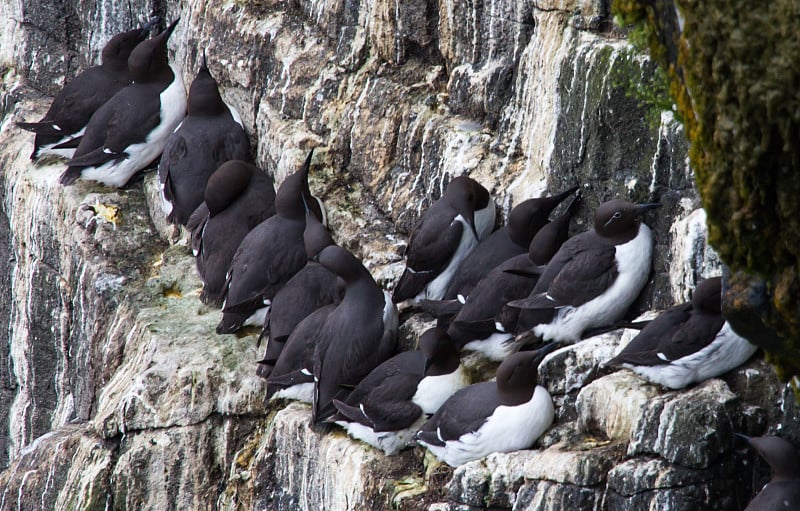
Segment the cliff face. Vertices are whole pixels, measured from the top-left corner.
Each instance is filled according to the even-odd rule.
[[[106,38],[154,12],[167,20],[182,17],[170,46],[188,85],[204,48],[225,98],[241,112],[261,166],[281,181],[316,146],[311,188],[328,203],[334,238],[362,258],[381,285],[390,286],[399,275],[405,234],[453,176],[467,173],[491,189],[504,214],[520,200],[579,184],[586,198],[574,230],[588,229],[594,206],[614,196],[665,205],[648,219],[657,241],[653,275],[636,309],[662,308],[687,298],[697,279],[721,271],[715,255],[705,244],[705,220],[688,163],[683,128],[664,104],[654,66],[622,38],[603,2],[319,1],[47,2],[2,2],[0,156],[0,321],[5,338],[0,353],[0,447],[0,509],[414,509],[737,509],[764,480],[765,469],[739,463],[748,453],[733,442],[732,432],[778,431],[796,441],[800,436],[794,400],[763,361],[756,360],[724,377],[682,392],[666,392],[624,372],[609,374],[598,365],[613,354],[622,333],[604,335],[562,351],[539,371],[558,405],[557,422],[536,451],[491,456],[455,470],[432,466],[417,448],[390,459],[336,431],[325,434],[311,430],[305,406],[263,406],[264,382],[255,376],[255,335],[216,336],[218,313],[199,304],[199,284],[187,249],[161,219],[152,174],[120,191],[86,183],[64,188],[56,183],[62,163],[30,164],[32,136],[15,128],[12,122],[38,118],[66,76],[94,61]],[[413,345],[412,328],[405,327],[403,345]]]

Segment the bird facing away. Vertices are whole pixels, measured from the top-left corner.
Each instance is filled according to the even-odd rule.
[[[800,509],[800,461],[795,447],[785,439],[773,436],[752,437],[736,434],[748,442],[770,466],[773,472],[772,478],[753,499],[744,510],[747,511],[764,511],[793,510]]]
[[[310,152],[300,170],[286,177],[278,190],[275,200],[276,214],[268,218],[254,228],[243,238],[232,259],[226,279],[222,318],[216,329],[218,334],[233,333],[246,325],[262,326],[272,300],[280,288],[287,283],[292,276],[305,266],[307,259],[304,246],[303,233],[305,229],[305,203],[315,204],[308,194],[308,174],[313,152]]]
[[[338,412],[330,420],[347,430],[349,435],[383,451],[387,455],[394,455],[407,445],[423,421],[432,414],[454,393],[467,385],[468,381],[455,347],[443,329],[434,327],[424,332],[419,341],[419,350],[402,352],[379,365],[364,378],[345,401],[333,400]]]
[[[627,201],[616,199],[602,204],[595,210],[595,224],[592,230],[576,235],[565,242],[544,269],[529,298],[509,302],[511,306],[526,309],[520,313],[518,328],[532,331],[534,335],[543,339],[576,343],[587,329],[610,325],[621,319],[635,300],[648,280],[652,265],[653,237],[651,231],[640,219],[647,210],[658,208],[660,204],[633,204]]]
[[[454,467],[479,459],[493,452],[507,452],[529,448],[552,424],[554,417],[554,408],[549,392],[537,383],[537,369],[544,356],[555,348],[555,343],[550,343],[535,351],[519,352],[507,357],[498,368],[496,381],[476,383],[460,390],[450,397],[420,430],[415,438],[439,459]]]
[[[134,82],[119,91],[93,114],[72,159],[67,162],[68,167],[60,177],[62,185],[69,185],[77,179],[94,180],[113,187],[123,187],[135,173],[145,168],[160,155],[169,136],[184,117],[186,109],[186,94],[180,72],[168,62],[167,43],[179,20],[179,18],[160,34],[137,45],[128,59],[128,67]]]
[[[155,18],[142,27],[118,34],[111,38],[101,51],[101,64],[87,69],[77,75],[68,82],[55,97],[47,112],[40,121],[28,123],[23,122],[17,123],[18,127],[35,133],[34,149],[30,157],[32,161],[46,155],[52,155],[71,158],[92,115],[105,103],[123,88],[131,84],[132,78],[128,68],[128,59],[133,49],[146,38],[158,18]]]
[[[202,201],[206,184],[211,174],[222,164],[230,160],[250,161],[250,144],[237,111],[222,100],[216,82],[209,71],[204,52],[202,64],[189,89],[187,116],[169,137],[160,160],[158,174],[162,198],[162,208],[169,222],[186,225],[192,213]]]
[[[412,232],[406,250],[406,267],[395,288],[393,298],[395,304],[409,299],[416,303],[423,299],[436,300],[442,299],[449,283],[459,264],[466,256],[490,231],[482,233],[478,228],[478,214],[485,216],[491,214],[493,225],[494,203],[488,191],[476,181],[466,176],[461,176],[453,179],[448,185],[443,196],[432,205],[422,216]],[[485,226],[488,222],[484,219],[479,222]]]
[[[690,302],[672,307],[647,324],[637,336],[615,357],[605,364],[626,367],[652,382],[674,389],[679,389],[722,374],[742,364],[753,355],[758,348],[735,333],[725,319],[721,311],[721,277],[715,277],[699,282]]]
[[[328,231],[310,210],[306,210],[306,224],[303,236],[305,251],[309,260],[303,268],[298,272],[277,292],[272,301],[259,340],[268,337],[265,355],[259,363],[258,375],[267,377],[278,359],[285,344],[297,325],[306,317],[321,307],[340,301],[343,290],[343,284],[338,277],[317,262],[316,258],[325,247],[335,244]]]
[[[204,202],[200,204],[190,218],[187,226],[191,231],[192,248],[199,274],[203,282],[201,297],[202,302],[219,307],[223,302],[227,272],[235,252],[242,240],[254,227],[275,214],[275,190],[272,178],[260,169],[245,161],[231,160],[221,165],[210,177],[204,192]]]
[[[314,375],[316,382],[314,392],[313,414],[315,423],[320,423],[337,412],[332,400],[344,401],[351,391],[370,371],[395,354],[398,325],[398,313],[388,294],[381,289],[361,262],[345,249],[332,244],[319,253],[319,263],[342,279],[345,284],[344,294],[341,301],[327,318],[320,332],[314,355]]]
[[[330,304],[319,308],[301,320],[292,331],[277,356],[276,360],[273,365],[260,362],[257,373],[267,379],[267,390],[266,401],[278,399],[289,399],[302,401],[311,404],[314,399],[314,389],[315,383],[313,371],[315,350],[323,327],[328,317],[336,309],[336,304]]]
[[[535,234],[548,223],[548,219],[555,207],[577,190],[577,186],[555,195],[525,200],[513,208],[509,215],[508,224],[495,231],[483,240],[462,260],[448,286],[443,298],[444,300],[457,299],[466,299],[476,284],[494,268],[508,259],[526,252]]]

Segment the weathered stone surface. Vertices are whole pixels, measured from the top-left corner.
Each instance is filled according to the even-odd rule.
[[[685,303],[691,299],[691,293],[700,280],[721,274],[721,263],[716,253],[707,241],[706,215],[704,209],[696,209],[683,218],[677,220],[670,229],[670,233],[675,241],[674,248],[675,257],[670,262],[670,277],[672,298],[675,303]]]
[[[452,503],[477,508],[512,508],[516,499],[516,494],[523,482],[525,468],[530,460],[538,458],[539,452],[526,450],[512,453],[500,453],[492,454],[481,460],[474,461],[457,468],[447,488],[449,498]]]
[[[651,399],[646,402],[642,413],[636,423],[628,451],[629,455],[648,453],[658,454],[667,461],[687,467],[700,469],[707,468],[732,445],[732,432],[739,431],[741,426],[737,415],[738,399],[721,379],[712,379],[684,392],[675,393],[671,392]]]
[[[621,448],[620,444],[607,444],[600,447],[593,447],[586,445],[557,444],[538,453],[525,464],[524,476],[526,480],[546,480],[558,483],[582,486],[597,486],[605,482],[608,470],[612,467],[615,459],[619,457]]]
[[[738,509],[742,504],[741,499],[746,492],[737,489],[731,478],[734,463],[731,459],[721,460],[708,470],[697,471],[670,464],[658,459],[648,460],[635,459],[624,462],[613,468],[608,475],[607,510],[648,509],[690,510],[697,509],[721,510]]]
[[[519,511],[555,511],[569,509],[596,509],[602,503],[602,490],[567,484],[554,483],[549,481],[539,481],[523,486],[520,490],[514,510]]]
[[[103,509],[110,503],[109,480],[114,462],[114,452],[118,445],[118,439],[104,440],[94,434],[92,430],[85,425],[67,425],[41,436],[19,453],[7,470],[0,475],[0,486],[3,490],[0,499],[0,509],[6,510],[17,509],[45,509],[63,511],[74,509]],[[41,452],[46,452],[48,456],[42,456]]]
[[[262,418],[244,419],[234,416],[227,417],[216,414],[200,424],[135,432],[121,437],[111,478],[110,499],[116,509],[217,509],[221,481],[248,478],[248,474],[229,472],[236,454],[255,425],[262,422]]]
[[[584,387],[598,377],[601,363],[612,358],[615,354],[620,337],[623,333],[622,329],[614,332],[593,337],[583,341],[562,348],[550,354],[542,361],[538,371],[538,381],[545,385],[550,395],[559,395],[568,394]]]
[[[249,509],[272,509],[278,511],[300,509],[335,509],[348,510],[371,509],[388,509],[395,490],[395,484],[421,470],[421,461],[417,453],[408,450],[395,457],[385,457],[380,452],[365,444],[350,440],[343,431],[336,429],[329,432],[315,432],[310,424],[310,411],[307,405],[291,404],[277,412],[266,432],[253,437],[245,449],[238,453],[234,470],[249,472],[253,479],[246,482],[251,489],[241,495],[233,490],[238,481],[232,479],[224,497],[232,504],[237,501],[229,499],[249,498]]]
[[[611,439],[620,440],[629,440],[633,436],[643,410],[647,409],[648,403],[658,394],[658,390],[633,373],[626,371],[619,371],[594,381],[579,392],[576,404],[578,412],[578,430],[589,433],[598,432]]]

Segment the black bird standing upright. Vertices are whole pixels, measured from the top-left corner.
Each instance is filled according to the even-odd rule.
[[[509,215],[508,224],[493,232],[479,243],[460,263],[444,295],[443,300],[458,299],[464,300],[470,293],[476,284],[494,268],[505,261],[526,252],[535,234],[548,223],[548,217],[556,206],[576,191],[576,186],[553,196],[525,200],[513,208]]]
[[[321,422],[337,412],[332,400],[344,400],[354,387],[372,370],[395,353],[398,324],[398,312],[389,295],[380,288],[360,261],[343,248],[333,245],[325,248],[319,255],[319,263],[342,279],[345,284],[344,297],[330,314],[322,327],[315,347],[313,372],[316,382],[314,392],[313,414],[315,422]]]
[[[275,200],[276,214],[259,224],[245,236],[234,254],[226,280],[222,319],[217,327],[217,333],[234,333],[245,325],[262,326],[273,298],[280,288],[296,273],[305,266],[307,260],[303,237],[305,226],[306,203],[317,204],[308,194],[308,175],[313,151],[310,151],[300,170],[286,177],[278,190]]]
[[[277,292],[272,300],[259,341],[267,335],[268,340],[264,357],[259,363],[258,375],[266,378],[278,359],[287,340],[298,324],[306,317],[321,307],[338,302],[344,285],[337,276],[314,260],[324,248],[335,244],[328,231],[311,211],[306,210],[306,224],[303,236],[305,251],[309,260],[303,268],[298,272]]]
[[[30,123],[22,122],[16,123],[18,127],[36,133],[33,152],[30,157],[33,160],[49,154],[71,158],[93,113],[123,88],[131,84],[132,78],[128,68],[128,59],[133,49],[146,38],[158,18],[154,18],[143,27],[118,34],[110,39],[101,52],[101,65],[88,68],[67,82],[56,96],[44,117],[39,121]]]
[[[349,435],[384,451],[385,455],[394,455],[406,446],[423,420],[432,414],[454,393],[467,385],[468,381],[457,350],[443,329],[434,327],[428,330],[419,338],[419,350],[401,352],[379,365],[362,380],[344,402],[334,400],[338,413],[329,419],[347,430]]]
[[[169,137],[160,160],[158,174],[162,198],[162,207],[170,222],[186,225],[191,214],[203,200],[203,195],[209,176],[223,163],[230,160],[250,161],[250,144],[237,111],[222,100],[218,87],[208,68],[204,51],[202,64],[189,89],[187,115],[178,127]]]
[[[442,300],[447,287],[459,264],[478,243],[491,232],[491,227],[481,232],[477,224],[494,225],[494,203],[488,191],[476,181],[466,176],[461,176],[453,179],[448,185],[443,196],[422,215],[410,237],[406,250],[406,268],[395,287],[393,298],[395,304],[411,298],[415,303],[423,299]],[[478,216],[485,217],[478,221]]]
[[[186,93],[180,73],[168,62],[167,43],[179,20],[178,18],[162,33],[137,45],[128,59],[128,67],[134,82],[122,89],[104,104],[92,115],[74,155],[60,179],[61,184],[69,185],[79,178],[97,181],[113,187],[123,187],[133,175],[145,168],[159,157],[169,136],[185,116],[186,106]]]
[[[736,434],[748,442],[770,466],[774,472],[771,479],[753,499],[744,510],[747,511],[762,511],[795,510],[800,509],[800,460],[794,446],[785,439],[773,436],[755,437],[750,437]]]
[[[205,303],[220,307],[224,297],[226,276],[235,252],[242,240],[254,227],[275,214],[275,190],[272,178],[260,169],[245,161],[233,160],[221,165],[210,177],[204,192],[204,202],[200,204],[190,218],[187,226],[192,232],[192,248],[198,271],[203,282],[201,300]]]

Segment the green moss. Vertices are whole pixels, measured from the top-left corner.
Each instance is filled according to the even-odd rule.
[[[616,58],[610,71],[611,86],[623,89],[627,97],[632,98],[645,113],[647,125],[652,129],[657,129],[661,120],[661,112],[665,110],[672,110],[674,104],[669,91],[669,81],[666,73],[661,66],[649,66],[638,60],[636,52],[628,50],[620,53]]]
[[[770,347],[772,361],[776,363],[784,379],[799,372],[796,361],[800,358],[800,281],[797,270],[800,254],[800,98],[797,85],[800,81],[800,68],[797,64],[800,47],[796,24],[800,11],[800,5],[794,0],[778,0],[766,3],[742,0],[679,0],[675,2],[683,18],[683,32],[665,21],[673,2],[657,1],[614,0],[612,8],[618,21],[636,24],[635,39],[644,40],[669,77],[670,89],[683,119],[691,143],[690,156],[697,183],[708,217],[710,242],[733,270],[740,270],[763,279],[771,302],[761,316],[765,325],[775,331],[782,340],[779,345]]]

